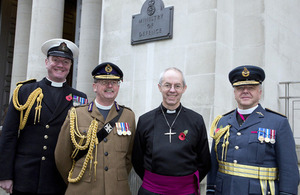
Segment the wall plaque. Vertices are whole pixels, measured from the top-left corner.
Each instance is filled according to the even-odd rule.
[[[173,6],[165,8],[162,0],[146,0],[142,7],[140,14],[133,15],[132,18],[131,44],[133,45],[153,41],[167,39],[171,39],[173,35],[173,14],[174,10]]]

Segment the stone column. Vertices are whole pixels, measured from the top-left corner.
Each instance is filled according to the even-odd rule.
[[[236,102],[234,99],[233,90],[228,79],[228,73],[235,67],[248,64],[263,66],[265,57],[264,50],[265,50],[265,46],[264,14],[264,1],[259,0],[247,1],[243,0],[241,1],[218,1],[217,8],[217,23],[216,54],[215,77],[215,85],[214,83],[215,91],[214,112],[213,116],[216,117],[217,115],[225,113],[236,107]]]
[[[27,79],[32,78],[36,78],[39,80],[47,75],[47,72],[45,68],[45,60],[46,56],[41,52],[41,47],[42,43],[49,39],[54,38],[61,38],[63,29],[64,5],[64,1],[60,0],[50,0],[52,1],[44,0],[33,0],[32,5],[32,10],[29,48],[28,56]]]
[[[95,96],[92,87],[93,80],[91,76],[92,69],[93,70],[99,62],[99,56],[100,34],[102,6],[102,0],[82,0],[82,6],[81,23],[80,32],[79,51],[77,79],[77,89],[85,92],[88,96],[90,102]]]
[[[32,0],[23,0],[18,2],[17,14],[16,23],[15,39],[14,48],[14,53],[13,60],[12,73],[10,93],[12,95],[13,91],[15,88],[18,81],[26,80],[27,65],[28,57],[28,50],[30,31],[31,10],[32,4]]]

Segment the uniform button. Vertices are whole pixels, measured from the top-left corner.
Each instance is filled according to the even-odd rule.
[[[50,126],[48,125],[44,126],[47,128],[45,129],[49,129]]]
[[[268,194],[271,194],[270,190],[269,192],[268,190]]]
[[[43,146],[43,150],[47,150],[47,146]]]
[[[46,158],[44,155],[42,158],[43,161],[47,159]]]
[[[103,141],[106,142],[107,142],[107,138],[104,138]]]
[[[236,165],[237,161],[238,160],[233,160],[233,164],[234,162]]]
[[[239,146],[235,146],[235,149],[238,150],[239,148]]]
[[[44,135],[44,139],[48,139],[48,135]]]
[[[239,136],[242,134],[239,132],[236,134]]]
[[[108,167],[107,166],[103,169],[106,171],[108,171]]]
[[[107,156],[108,156],[108,152],[105,152],[104,155]]]

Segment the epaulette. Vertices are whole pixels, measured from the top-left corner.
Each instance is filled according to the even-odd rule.
[[[131,111],[132,111],[132,109],[128,107],[127,107],[124,105],[119,105],[119,106],[127,109]]]
[[[235,111],[235,110],[236,109],[232,110],[222,115],[223,116],[225,116]]]
[[[266,111],[279,115],[286,118],[286,116],[282,114],[267,108],[265,108]]]
[[[119,105],[115,100],[114,104],[117,111],[121,110],[120,109],[119,107],[125,108],[130,110],[133,111],[131,109],[123,105]]]
[[[21,81],[17,82],[16,85],[17,86],[20,84],[24,85],[22,84],[32,83],[36,82],[36,79],[28,79],[30,80]]]

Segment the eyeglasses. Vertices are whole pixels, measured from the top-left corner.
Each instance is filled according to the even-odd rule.
[[[111,81],[107,80],[99,80],[98,83],[99,81],[100,85],[104,86],[113,85],[111,86],[116,86],[120,84],[120,81],[114,80]]]
[[[172,86],[176,91],[179,91],[183,89],[183,85],[179,84],[174,84],[174,85],[167,83],[166,83],[162,85],[160,83],[160,85],[163,89],[164,90],[171,90]]]

